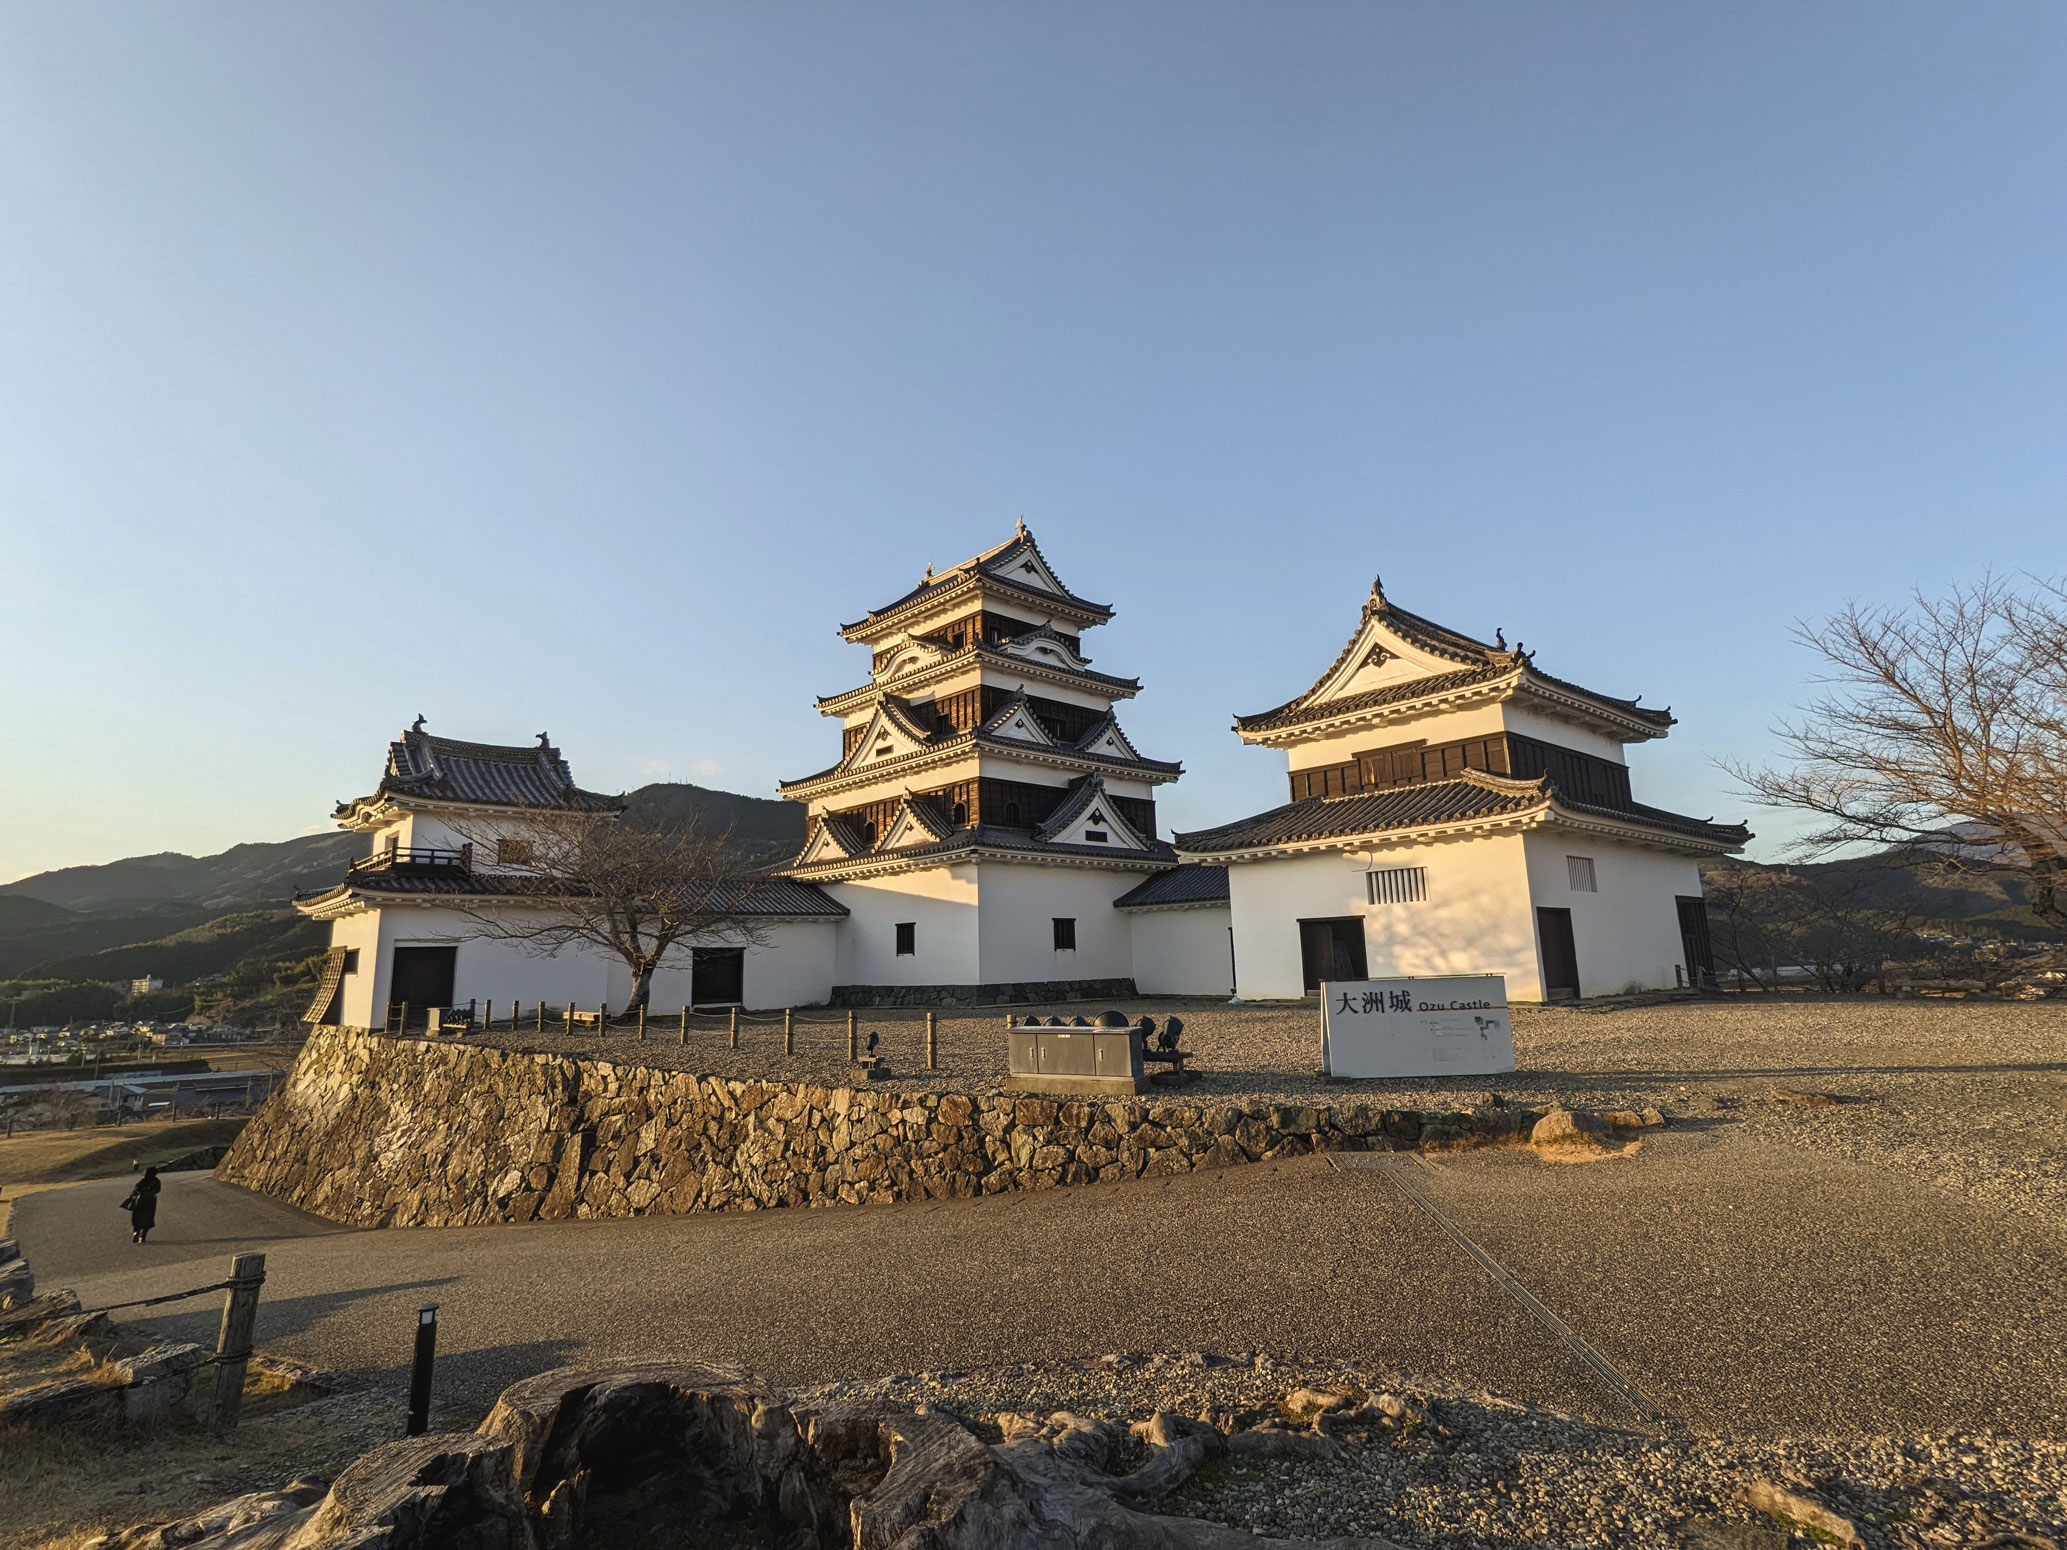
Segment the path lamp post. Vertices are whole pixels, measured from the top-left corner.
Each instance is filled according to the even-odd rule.
[[[436,1344],[438,1303],[422,1305],[419,1311],[415,1339],[406,1432],[408,1436],[422,1436],[428,1431],[432,1380]]]

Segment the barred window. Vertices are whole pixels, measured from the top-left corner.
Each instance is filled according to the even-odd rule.
[[[496,858],[498,864],[512,866],[530,864],[535,858],[531,839],[503,836],[496,839]]]
[[[1370,904],[1419,903],[1428,899],[1425,867],[1406,867],[1372,871],[1366,874]]]
[[[1571,891],[1592,893],[1597,891],[1595,864],[1593,858],[1580,856],[1567,856],[1569,884]]]

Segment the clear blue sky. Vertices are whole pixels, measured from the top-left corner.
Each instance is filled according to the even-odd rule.
[[[1088,644],[1101,667],[1146,680],[1124,720],[1144,750],[1189,766],[1162,804],[1165,829],[1227,819],[1283,800],[1283,755],[1239,746],[1227,723],[1303,690],[1346,638],[1374,571],[1397,601],[1464,629],[1526,640],[1549,672],[1675,708],[1675,735],[1632,754],[1639,796],[1699,816],[1745,813],[1711,759],[1758,752],[1813,668],[1786,636],[1793,618],[1996,569],[2067,570],[2067,10],[2056,4],[1635,4],[93,5],[4,2],[0,22],[0,873],[296,834],[375,781],[386,740],[419,711],[442,733],[513,742],[549,728],[585,785],[614,790],[669,776],[756,794],[830,761],[838,742],[811,699],[862,680],[867,657],[833,628],[1029,521],[1067,582],[1121,610]]]

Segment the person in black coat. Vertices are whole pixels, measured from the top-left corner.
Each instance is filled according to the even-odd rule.
[[[154,1227],[158,1199],[162,1186],[158,1176],[158,1169],[154,1166],[146,1169],[143,1177],[122,1204],[129,1212],[133,1230],[132,1241],[139,1244],[145,1243],[149,1232]]]

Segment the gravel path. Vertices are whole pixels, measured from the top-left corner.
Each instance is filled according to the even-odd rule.
[[[2067,1002],[2003,1003],[1740,997],[1664,1004],[1617,1011],[1520,1009],[1513,1014],[1518,1071],[1506,1077],[1328,1083],[1318,1075],[1318,1009],[1157,998],[1119,1004],[1124,1013],[1182,1017],[1201,1079],[1183,1092],[1186,1099],[1356,1097],[1425,1110],[1471,1106],[1495,1090],[1514,1101],[1606,1109],[1656,1107],[1672,1117],[1744,1124],[1753,1133],[1876,1166],[1897,1167],[1937,1187],[2055,1222],[2067,1217]],[[821,1010],[797,1014],[797,1055],[783,1056],[781,1016],[748,1018],[733,1052],[723,1018],[693,1018],[686,1046],[673,1024],[649,1027],[647,1039],[500,1031],[476,1037],[499,1046],[597,1057],[745,1079],[847,1081],[845,1015]],[[862,1031],[876,1030],[900,1088],[973,1091],[1001,1085],[1005,1076],[1005,1012],[939,1018],[940,1071],[924,1070],[924,1013],[906,1008],[858,1013]],[[1814,1107],[1775,1098],[1784,1093],[1837,1095],[1842,1104]],[[1100,1010],[1077,1005],[1012,1010],[1073,1015]]]
[[[1084,1362],[914,1374],[808,1391],[806,1396],[939,1406],[981,1426],[1006,1412],[1044,1416],[1059,1409],[1126,1423],[1165,1409],[1228,1427],[1288,1413],[1285,1401],[1299,1389],[1399,1396],[1423,1410],[1435,1425],[1377,1426],[1342,1433],[1339,1459],[1228,1458],[1208,1465],[1161,1509],[1279,1536],[1379,1535],[1429,1550],[1474,1550],[1489,1543],[1555,1547],[1703,1544],[1781,1547],[1787,1540],[1740,1501],[1744,1486],[1759,1479],[1819,1498],[1856,1524],[1871,1547],[1973,1546],[2005,1533],[2067,1538],[2067,1444],[1984,1434],[1749,1439],[1673,1429],[1643,1433],[1605,1427],[1553,1410],[1350,1364],[1289,1361],[1247,1352],[1230,1358],[1193,1354],[1115,1355]],[[1770,1541],[1744,1536],[1762,1526]]]

